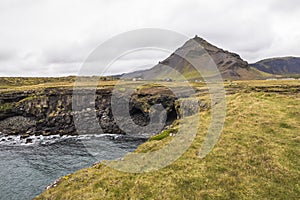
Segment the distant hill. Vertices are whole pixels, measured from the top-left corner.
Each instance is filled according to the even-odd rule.
[[[207,52],[216,64],[224,80],[225,79],[235,80],[242,79],[260,79],[266,76],[268,74],[258,71],[257,69],[253,68],[237,54],[224,50],[213,45],[209,43],[205,40],[197,36],[196,37],[187,41],[186,43],[167,58],[152,68],[148,70],[139,71],[131,73],[125,75],[124,78],[132,78],[155,79],[163,79],[167,78],[176,79],[178,78],[178,74],[173,72],[174,70],[167,69],[166,65],[176,70],[181,74],[185,76],[186,79],[192,80],[198,79],[202,79],[201,74],[188,62],[184,59],[177,55],[183,52],[186,55],[199,63],[207,61]]]
[[[253,67],[261,71],[272,74],[277,75],[300,75],[300,57],[283,57],[279,58],[273,58],[262,60],[256,63],[250,65]]]

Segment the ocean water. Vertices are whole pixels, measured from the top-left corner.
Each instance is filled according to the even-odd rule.
[[[91,166],[94,163],[101,160],[108,160],[120,158],[127,153],[136,149],[136,147],[146,141],[147,136],[141,136],[137,137],[131,136],[101,135],[69,136],[65,136],[61,137],[57,135],[45,137],[41,136],[34,136],[28,139],[22,139],[18,136],[4,136],[0,134],[0,200],[22,200],[31,199],[41,193],[48,186],[60,177],[74,172],[80,169]]]

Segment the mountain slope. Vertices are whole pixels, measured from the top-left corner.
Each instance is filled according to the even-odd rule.
[[[187,79],[202,79],[201,76],[195,68],[186,60],[179,56],[183,53],[189,58],[187,59],[192,59],[198,64],[205,67],[207,60],[207,52],[213,60],[217,66],[224,80],[225,79],[230,79],[234,80],[241,79],[258,79],[263,78],[262,73],[250,67],[247,62],[242,59],[239,55],[222,49],[215,46],[209,43],[200,37],[197,36],[192,39],[188,40],[186,43],[167,58],[152,68],[148,70],[140,71],[127,74],[123,77],[128,78],[138,78],[138,77],[146,79],[162,79],[167,78],[178,79],[178,73],[182,74]],[[175,68],[177,72],[173,72]],[[169,69],[166,65],[170,67]]]
[[[300,75],[300,57],[284,57],[280,58],[274,58],[262,60],[254,64],[252,64],[250,65],[257,69],[264,72],[277,75]]]

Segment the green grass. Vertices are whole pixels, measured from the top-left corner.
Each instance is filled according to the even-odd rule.
[[[280,123],[279,125],[281,128],[292,129],[293,127],[286,123]]]
[[[70,76],[68,77],[45,77],[41,78],[35,77],[34,78],[30,77],[0,77],[0,93],[3,92],[21,91],[36,90],[43,90],[47,88],[63,88],[72,89],[74,86],[74,84],[77,79],[75,76]],[[93,80],[99,80],[98,86],[101,87],[111,87],[115,85],[116,82],[117,81],[111,78],[103,82],[104,77],[81,77],[81,80],[85,83],[79,86],[86,87],[94,86],[94,82],[90,81]]]
[[[7,103],[1,104],[0,102],[0,111],[5,111],[10,110],[15,106],[11,103]]]
[[[39,78],[25,77],[0,77],[0,84],[2,87],[7,86],[5,87],[12,86],[23,86],[27,85],[27,86],[31,85],[35,85],[47,83],[64,82],[74,82],[75,80],[75,76],[71,76],[67,77],[63,77],[51,78],[52,77],[47,78],[43,77]]]
[[[227,97],[227,115],[223,132],[216,146],[204,159],[200,159],[197,155],[202,144],[210,121],[210,110],[201,111],[201,121],[197,136],[188,150],[176,161],[167,167],[153,172],[138,174],[120,172],[101,164],[81,170],[75,173],[62,178],[60,184],[56,187],[48,190],[35,199],[170,199],[174,200],[191,199],[299,199],[300,193],[300,186],[299,182],[300,176],[300,138],[299,134],[300,126],[299,110],[300,106],[299,101],[300,97],[298,93],[275,94],[262,91],[258,92],[239,89],[237,93]],[[138,147],[137,152],[148,152],[159,149],[170,142],[174,137],[167,137],[171,132],[165,131]],[[268,82],[243,82],[245,87],[253,87],[260,85],[270,85],[275,84]]]
[[[29,96],[19,101],[18,103],[22,103],[28,101],[32,101],[30,100],[41,98],[41,96],[33,95],[31,96]]]
[[[168,129],[163,131],[160,133],[156,135],[151,137],[149,140],[150,141],[157,140],[161,140],[165,138],[170,136],[171,133],[176,134],[178,130],[174,128],[170,129]]]
[[[275,75],[265,72],[259,70],[253,67],[250,67],[250,71],[251,70],[261,75],[263,78],[274,77]]]

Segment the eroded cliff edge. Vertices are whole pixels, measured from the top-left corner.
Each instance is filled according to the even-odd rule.
[[[73,90],[62,88],[48,88],[41,90],[15,91],[12,92],[0,93],[0,132],[7,135],[20,135],[24,138],[34,135],[78,135],[74,122],[74,112],[72,108],[72,100]],[[132,119],[135,123],[141,126],[146,126],[149,122],[149,108],[153,105],[161,103],[167,112],[167,121],[166,126],[176,120],[179,116],[177,99],[167,88],[157,88],[154,90],[150,89],[144,89],[132,95],[129,107],[129,112]],[[92,113],[96,112],[97,119],[100,126],[104,133],[125,134],[118,126],[115,121],[112,113],[111,102],[112,88],[102,88],[96,90],[95,101],[95,105],[75,112],[79,112],[85,116],[85,120],[89,121]],[[82,101],[85,101],[87,91],[82,89]],[[89,130],[97,130],[99,127],[89,127]]]

